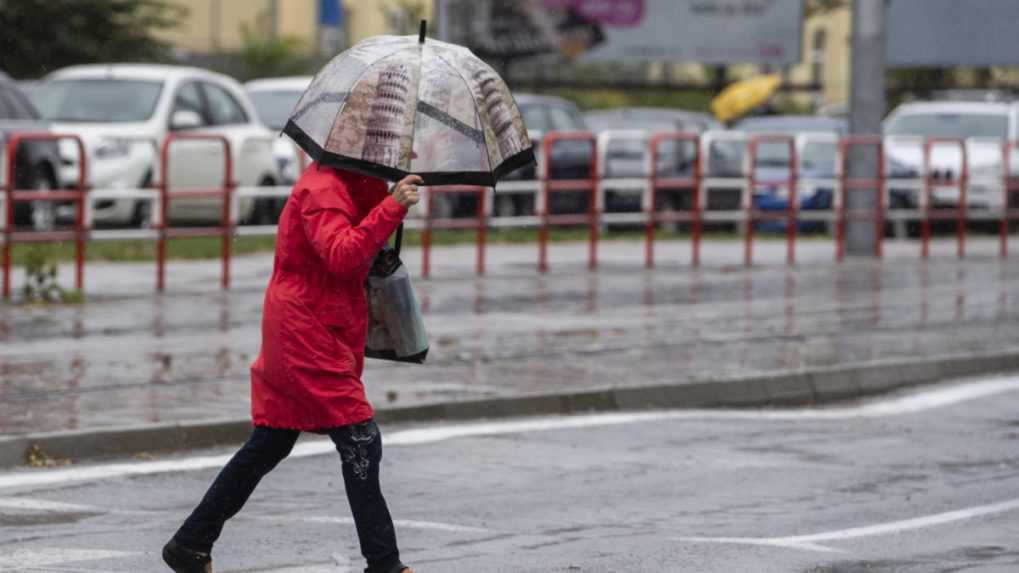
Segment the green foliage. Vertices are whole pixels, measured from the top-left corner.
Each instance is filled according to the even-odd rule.
[[[261,23],[253,29],[244,25],[241,30],[243,43],[240,55],[243,65],[243,79],[309,74],[315,70],[315,62],[311,56],[308,48],[303,41],[298,38],[287,36],[273,38],[256,30],[266,29]]]
[[[566,89],[548,90],[548,93],[571,100],[584,110],[599,109],[619,107],[659,107],[676,108],[691,111],[709,111],[709,105],[713,94],[701,91],[654,90]]]
[[[185,9],[166,0],[0,0],[0,29],[4,35],[0,43],[0,68],[15,77],[32,78],[44,75],[53,69],[76,64],[117,61],[165,61],[171,56],[168,44],[154,37],[153,33],[173,28],[186,13]]]

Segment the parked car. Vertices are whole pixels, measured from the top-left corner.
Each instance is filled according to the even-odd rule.
[[[791,137],[797,158],[799,183],[797,189],[800,211],[831,210],[834,204],[835,181],[838,167],[838,140],[849,131],[847,122],[841,119],[823,116],[790,116],[768,116],[748,118],[736,124],[733,129],[752,137],[756,135],[774,135]],[[791,157],[789,144],[781,142],[763,142],[758,144],[754,176],[756,180],[766,182],[754,189],[753,199],[755,207],[762,211],[785,212],[789,205],[789,188],[778,183],[788,180],[790,175]],[[830,227],[830,223],[815,221],[800,221],[796,228],[801,232],[822,232]],[[788,227],[784,221],[760,221],[754,227],[764,231],[783,231]]]
[[[238,82],[226,76],[197,68],[164,65],[108,64],[69,67],[49,74],[37,87],[36,102],[44,117],[50,120],[53,130],[78,134],[87,148],[90,184],[95,188],[124,189],[151,187],[159,178],[158,148],[170,133],[216,134],[226,136],[231,148],[234,180],[241,186],[273,185],[280,179],[272,153],[272,133],[257,121],[256,114]],[[222,182],[224,160],[218,144],[207,142],[179,142],[171,145],[169,182],[175,188],[214,187]],[[149,219],[149,202],[129,199],[99,200],[95,206],[95,223],[104,225],[141,224]],[[182,198],[171,201],[168,215],[172,221],[183,223],[215,223],[222,218],[222,202],[215,198]],[[239,204],[240,221],[270,222],[273,215],[271,205],[243,199]],[[61,183],[68,184],[77,172],[77,158],[69,152],[62,157]]]
[[[312,76],[297,76],[292,77],[257,79],[244,84],[244,88],[256,111],[261,122],[274,132],[281,133],[298,101],[312,80]],[[299,178],[303,152],[287,137],[276,137],[273,149],[275,160],[284,185],[291,185]],[[307,161],[306,154],[303,159]]]
[[[577,106],[568,100],[559,97],[522,93],[513,95],[525,125],[535,140],[551,131],[587,131],[587,126]],[[549,177],[553,179],[581,179],[591,177],[591,145],[585,142],[565,141],[553,146],[548,167]],[[535,213],[534,195],[497,192],[495,196],[494,212],[499,216],[522,215],[531,215]],[[588,211],[589,201],[587,194],[582,192],[556,192],[549,197],[551,213],[579,213]],[[440,212],[436,216],[470,216],[476,211],[475,197],[463,196],[458,198],[454,208],[447,208],[445,213]],[[532,166],[517,170],[507,176],[505,180],[532,180],[536,178],[536,168]],[[539,146],[535,146],[536,156],[543,152]]]
[[[7,140],[14,134],[20,132],[49,132],[49,127],[32,104],[10,77],[0,71],[0,137],[4,144],[0,150],[0,183],[7,183]],[[57,175],[60,163],[58,144],[53,141],[27,140],[20,144],[15,156],[16,166],[15,188],[20,189],[48,190],[58,188]],[[30,226],[37,230],[45,230],[53,227],[56,206],[51,202],[39,201],[30,203],[19,202],[15,204],[14,217],[16,226]]]
[[[710,114],[670,108],[628,107],[605,110],[590,111],[584,114],[584,120],[590,129],[597,131],[609,129],[641,129],[649,132],[662,131],[684,131],[698,133],[714,129],[724,129],[723,125]]]
[[[883,122],[887,175],[894,179],[917,179],[924,176],[924,143],[929,138],[946,138],[962,141],[966,151],[969,176],[967,207],[979,209],[993,208],[1001,205],[1002,142],[1019,137],[1019,102],[916,102],[899,105]],[[930,160],[931,178],[954,181],[960,174],[963,162],[958,144],[944,143],[932,147]],[[919,204],[921,185],[893,182],[890,186],[890,208],[916,208]],[[960,203],[958,186],[935,186],[932,191],[933,205],[937,207],[954,207]]]
[[[611,178],[636,178],[649,176],[647,161],[648,145],[652,133],[674,131],[698,134],[711,129],[723,129],[722,124],[707,114],[667,108],[650,108],[632,107],[589,112],[584,115],[585,122],[594,132],[601,133],[609,130],[642,132],[642,137],[629,136],[609,141],[605,154],[604,175]],[[695,144],[666,140],[659,146],[656,168],[658,174],[677,177],[692,176],[696,154]],[[639,192],[615,190],[608,188],[605,192],[605,212],[631,212],[640,211],[642,198]],[[690,191],[674,190],[662,190],[656,194],[656,211],[671,211],[692,208],[692,195]]]

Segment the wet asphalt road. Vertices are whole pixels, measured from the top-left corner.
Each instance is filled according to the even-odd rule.
[[[739,242],[706,243],[703,269],[692,269],[676,259],[687,255],[689,247],[681,242],[659,244],[659,269],[644,271],[640,242],[603,242],[598,273],[585,270],[586,244],[552,245],[552,274],[534,273],[534,245],[490,247],[488,277],[472,279],[473,250],[467,246],[435,251],[435,280],[417,282],[433,344],[427,368],[369,362],[365,376],[369,398],[378,406],[402,406],[455,400],[721,378],[896,358],[917,358],[949,353],[1009,351],[1019,347],[1019,257],[1000,262],[995,239],[972,240],[968,260],[956,261],[951,240],[935,244],[933,260],[921,263],[915,242],[890,242],[885,261],[853,261],[833,266],[830,244],[807,240],[800,244],[798,267],[784,268],[784,243],[774,241],[758,244],[758,268],[743,269]],[[152,264],[89,266],[89,302],[60,308],[0,304],[0,434],[102,428],[149,423],[248,417],[249,410],[248,368],[259,348],[262,295],[272,258],[264,255],[234,261],[235,287],[228,294],[217,290],[218,262],[171,263],[169,292],[152,296]],[[416,269],[420,254],[408,250],[407,264]]]
[[[935,387],[876,405],[844,405],[834,412],[683,413],[661,419],[575,418],[528,427],[468,426],[464,436],[435,441],[436,434],[410,433],[398,426],[382,428],[387,445],[383,481],[397,525],[405,560],[423,573],[498,572],[766,572],[840,573],[1015,572],[1019,566],[1019,378],[996,378],[959,387]],[[159,572],[158,549],[203,492],[217,470],[205,469],[32,486],[12,486],[11,476],[40,475],[39,470],[0,474],[0,572]],[[229,525],[214,553],[218,572],[312,573],[360,571],[358,552],[342,489],[337,455],[306,436],[297,448],[319,448],[322,454],[289,459],[265,479],[245,510]],[[997,388],[994,392],[967,396],[976,385]]]

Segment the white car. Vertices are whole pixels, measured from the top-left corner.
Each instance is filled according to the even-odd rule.
[[[287,77],[260,79],[247,82],[244,87],[263,124],[278,134],[282,132],[299,99],[312,81],[312,76]],[[306,165],[310,160],[289,137],[278,137],[274,143],[274,156],[284,184],[291,185],[299,178],[302,165]]]
[[[930,177],[950,183],[932,187],[933,205],[951,207],[959,205],[959,188],[950,184],[958,179],[962,166],[962,147],[966,151],[969,182],[967,186],[967,207],[980,209],[999,208],[1003,202],[1002,180],[1003,174],[1002,145],[1006,139],[1013,140],[1019,137],[1019,103],[991,102],[917,102],[900,105],[883,122],[887,177],[897,180],[889,183],[891,208],[914,208],[918,205],[924,177],[924,144],[930,138],[943,138],[956,141],[933,144],[930,162]],[[1019,158],[1012,155],[1012,168],[1019,167]]]
[[[241,186],[274,186],[280,177],[272,153],[272,133],[259,123],[255,111],[238,83],[232,78],[198,68],[145,64],[78,65],[53,72],[36,88],[35,101],[54,132],[79,134],[88,153],[89,183],[94,189],[132,189],[150,187],[160,179],[158,150],[170,133],[223,134],[230,143],[233,165],[233,179]],[[224,157],[219,144],[207,142],[178,142],[171,145],[169,182],[172,188],[216,187],[223,181]],[[149,220],[149,202],[132,199],[97,200],[93,220],[100,225],[143,224]],[[174,222],[211,224],[222,219],[221,200],[213,198],[177,198],[171,201],[168,215]],[[68,185],[78,176],[77,149],[67,141],[62,144],[61,182]],[[253,199],[239,201],[239,220],[261,219]]]

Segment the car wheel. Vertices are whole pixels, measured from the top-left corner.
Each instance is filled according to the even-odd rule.
[[[54,229],[56,225],[56,204],[52,201],[39,200],[31,202],[31,211],[30,216],[32,229],[36,231],[50,231]],[[47,192],[56,188],[48,169],[40,165],[33,174],[33,179],[31,188],[36,191]]]
[[[285,198],[263,198],[255,200],[253,211],[249,218],[250,223],[256,225],[274,225],[278,223],[279,217],[286,202]],[[271,187],[276,186],[275,180],[270,179],[264,179],[259,184],[260,187]]]
[[[150,201],[136,201],[131,220],[131,227],[143,229],[150,229],[154,227],[151,217],[152,208]]]
[[[134,228],[146,229],[150,229],[154,227],[154,223],[151,216],[152,210],[152,203],[149,201],[140,200],[135,202],[130,222],[130,226]],[[147,172],[139,188],[147,189],[153,187],[153,176],[152,172]]]

